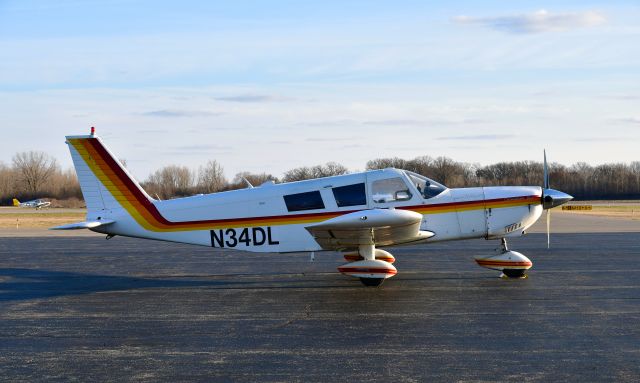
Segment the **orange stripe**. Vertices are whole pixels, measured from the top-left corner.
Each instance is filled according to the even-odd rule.
[[[198,229],[202,230],[235,227],[273,226],[321,222],[353,211],[347,211],[324,213],[317,213],[262,217],[252,217],[197,221],[171,222],[162,217],[153,204],[145,199],[150,206],[148,207],[144,205],[125,182],[130,181],[121,179],[117,173],[122,170],[110,167],[109,160],[115,164],[112,158],[105,158],[91,143],[91,139],[102,150],[106,151],[98,140],[94,138],[87,138],[83,139],[69,139],[70,142],[103,185],[131,216],[145,229],[153,231],[182,231]],[[506,199],[458,202],[433,205],[425,205],[405,207],[399,207],[399,209],[409,210],[424,214],[438,214],[488,208],[499,208],[540,204],[540,196],[529,196]],[[154,209],[154,213],[149,209]]]
[[[479,265],[494,266],[532,266],[532,262],[522,262],[500,261],[492,261],[480,260],[476,260],[476,261]]]
[[[372,274],[388,274],[393,275],[397,274],[397,271],[392,269],[377,268],[363,267],[338,267],[338,271],[342,273],[354,273],[361,274],[359,273]]]

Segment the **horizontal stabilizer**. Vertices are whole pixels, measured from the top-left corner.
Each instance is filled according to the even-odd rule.
[[[74,223],[53,227],[48,230],[68,230],[89,229],[94,228],[111,224],[116,221],[110,220],[100,220],[98,221],[86,221]]]

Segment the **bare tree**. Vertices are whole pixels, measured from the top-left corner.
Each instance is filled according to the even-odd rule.
[[[220,191],[226,187],[227,183],[222,166],[216,160],[209,160],[205,166],[200,166],[198,172],[198,177],[197,188],[200,193],[212,193]]]
[[[367,162],[366,167],[367,170],[373,170],[389,168],[395,168],[407,170],[411,170],[409,165],[409,161],[396,157],[392,158],[383,158],[371,160]]]
[[[631,172],[633,176],[632,177],[634,181],[634,188],[636,192],[640,192],[640,161],[635,161],[631,163],[630,168]]]
[[[187,167],[174,165],[169,165],[154,172],[145,183],[144,186],[151,195],[157,195],[163,199],[168,199],[180,196],[184,196],[192,194],[193,190],[194,178],[192,172]]]
[[[312,171],[309,167],[298,167],[285,172],[283,179],[284,182],[290,182],[309,179],[313,178]]]
[[[45,185],[49,179],[55,172],[59,170],[56,159],[45,153],[37,151],[31,151],[27,152],[21,152],[14,155],[13,160],[13,166],[18,176],[21,189],[33,196],[43,191]]]
[[[64,171],[57,171],[51,176],[49,192],[51,196],[57,199],[65,199],[74,198],[81,199],[82,195],[81,191],[75,170],[70,168]]]
[[[446,157],[431,158],[427,155],[410,160],[398,158],[382,158],[369,161],[366,166],[368,170],[392,167],[413,171],[443,183],[449,187],[488,186],[493,185],[542,185],[542,163],[533,161],[503,162],[485,166],[458,162]],[[22,152],[14,155],[12,166],[0,163],[0,202],[9,204],[12,197],[23,198],[39,197],[43,195],[57,199],[82,198],[75,170],[61,171],[54,158],[42,152]],[[549,165],[552,187],[566,192],[579,199],[589,199],[640,198],[640,160],[629,163],[611,163],[594,166],[584,163],[577,163],[569,167],[555,162]],[[197,176],[186,167],[173,165],[162,168],[151,174],[143,185],[150,195],[159,195],[163,199],[189,195],[199,192],[206,193],[246,187],[243,177],[257,187],[268,180],[278,181],[276,177],[266,173],[256,174],[245,172],[238,173],[230,185],[224,177],[222,166],[215,161],[211,161],[198,169]],[[326,164],[292,169],[285,173],[283,181],[288,182],[344,174],[348,172],[347,168],[335,162],[330,162]],[[127,161],[121,160],[125,167]]]
[[[16,197],[15,188],[15,173],[13,169],[3,163],[0,163],[0,199],[11,198]]]
[[[290,182],[330,176],[340,175],[348,173],[348,169],[344,166],[335,162],[329,162],[324,165],[318,165],[311,167],[301,167],[290,170],[285,173],[283,179],[284,182]]]
[[[447,185],[452,178],[455,173],[457,163],[450,158],[441,156],[435,159],[432,165],[433,177],[436,181]]]
[[[348,169],[344,166],[338,163],[334,162],[329,162],[324,165],[319,165],[312,167],[312,171],[314,178],[327,177],[331,176],[342,175],[348,173]]]

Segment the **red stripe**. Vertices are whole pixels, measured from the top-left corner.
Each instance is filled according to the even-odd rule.
[[[109,154],[97,138],[89,138],[88,141],[96,152],[99,154],[100,158],[116,176],[126,187],[128,191],[132,193],[135,199],[155,218],[160,222],[167,225],[173,224],[162,216],[154,205],[133,182],[130,177],[126,175],[120,165],[116,163],[112,156]]]
[[[411,206],[397,207],[397,209],[407,210],[422,209],[431,209],[449,207],[461,207],[476,204],[482,203],[486,205],[491,204],[502,202],[514,202],[518,201],[523,202],[540,202],[540,196],[536,195],[532,195],[530,196],[523,196],[503,198],[490,199],[484,200],[479,200],[456,202],[444,203],[428,205],[415,205]]]
[[[395,275],[398,271],[391,269],[373,268],[359,267],[338,267],[338,271],[342,273],[356,273],[379,274],[391,274]]]
[[[363,256],[357,255],[344,255],[344,259],[347,260],[353,260],[355,261],[360,260],[364,260]],[[390,262],[395,261],[395,258],[392,256],[375,256],[375,259]]]
[[[532,262],[522,262],[500,261],[492,261],[476,260],[477,263],[481,265],[503,266],[532,266]]]
[[[109,168],[133,195],[138,202],[155,218],[161,223],[165,225],[172,226],[184,224],[218,224],[240,220],[249,222],[263,220],[287,218],[316,218],[326,216],[329,218],[340,215],[354,212],[359,210],[354,210],[326,213],[309,213],[289,215],[281,215],[240,218],[234,218],[211,220],[183,221],[175,222],[170,221],[163,217],[156,207],[142,192],[133,182],[129,176],[125,174],[121,168],[96,138],[91,138],[87,140],[99,154],[101,158]]]
[[[263,220],[286,219],[321,218],[331,218],[361,210],[353,210],[334,212],[311,213],[267,216],[207,220],[185,221],[173,222],[164,218],[153,203],[131,179],[115,161],[97,138],[88,138],[87,140],[94,150],[99,154],[100,158],[114,174],[120,182],[122,182],[142,208],[147,210],[159,223],[168,226],[175,226],[201,224],[210,224],[215,225],[240,221],[252,222]],[[511,201],[534,202],[539,201],[540,196],[536,195],[519,197],[499,198],[487,200],[480,200],[456,202],[426,205],[415,205],[411,206],[397,207],[399,209],[406,210],[425,209],[429,210],[450,207],[462,207],[477,204],[482,204],[486,205],[495,203]]]

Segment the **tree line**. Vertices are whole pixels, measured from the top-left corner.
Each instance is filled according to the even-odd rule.
[[[76,174],[74,169],[62,170],[55,158],[43,152],[35,151],[28,151],[15,154],[10,165],[0,162],[0,205],[10,205],[13,198],[17,198],[21,201],[44,197],[61,200],[83,200]]]
[[[431,158],[427,155],[410,160],[406,160],[398,158],[387,158],[372,160],[367,163],[367,170],[395,167],[416,172],[440,182],[449,187],[498,186],[520,185],[535,186],[542,186],[543,180],[543,163],[531,161],[501,162],[484,166],[477,164],[458,162],[446,157]],[[579,162],[569,166],[557,163],[549,163],[549,169],[550,187],[569,193],[578,200],[599,199],[640,199],[640,161],[634,161],[630,163],[612,163],[593,166],[583,162]]]
[[[300,167],[292,169],[286,172],[281,179],[267,173],[261,173],[241,172],[236,174],[230,182],[225,177],[223,168],[216,160],[211,160],[194,171],[185,166],[172,165],[166,166],[152,173],[141,185],[150,195],[160,199],[166,199],[197,194],[204,194],[245,188],[251,186],[259,186],[266,182],[289,182],[345,174],[349,172],[346,167],[335,162],[309,167]]]
[[[250,185],[258,186],[266,182],[289,182],[350,173],[349,169],[333,161],[322,165],[292,168],[279,178],[267,173],[239,172],[229,181],[225,176],[223,167],[214,159],[194,170],[182,165],[167,165],[153,172],[141,185],[153,198],[165,199],[244,188]],[[543,163],[532,161],[502,162],[489,165],[474,164],[459,162],[447,157],[421,156],[413,159],[391,158],[379,158],[367,162],[366,169],[371,170],[392,167],[408,170],[428,177],[450,187],[525,185],[541,185],[543,177]],[[0,163],[0,203],[4,205],[11,204],[12,198],[24,199],[49,198],[61,200],[83,199],[74,169],[62,170],[54,158],[43,152],[31,151],[18,153],[13,156],[11,164]],[[640,199],[640,160],[629,163],[613,163],[594,166],[581,162],[568,166],[552,162],[549,166],[551,187],[569,193],[577,199]],[[121,160],[125,166],[127,161]]]

